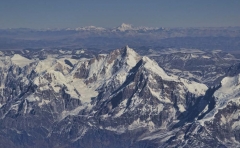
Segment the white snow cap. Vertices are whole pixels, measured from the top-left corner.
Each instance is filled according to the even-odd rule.
[[[133,25],[129,24],[122,23],[121,26],[117,27],[117,29],[121,31],[132,30],[132,26]]]
[[[18,54],[14,54],[14,55],[11,59],[12,63],[13,63],[21,67],[23,67],[35,61],[26,58]]]

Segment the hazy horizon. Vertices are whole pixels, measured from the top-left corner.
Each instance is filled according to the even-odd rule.
[[[132,26],[133,28],[142,27],[156,28],[156,29],[160,28],[173,29],[178,29],[176,28],[185,29],[194,28],[198,29],[203,28],[239,28],[240,26],[240,25],[238,26],[192,26],[194,27],[190,26],[182,27],[181,26],[167,27],[159,26],[155,27],[149,26],[144,26],[142,25],[138,26],[128,23],[123,23],[121,24],[120,24],[116,26],[107,27],[92,25],[85,26],[71,27],[64,27],[60,28],[61,27],[57,27],[53,28],[55,27],[49,28],[51,27],[43,28],[37,28],[25,27],[21,27],[5,28],[0,28],[1,30],[16,29],[24,29],[41,30],[55,30],[55,28],[57,32],[58,28],[59,30],[70,29],[70,30],[73,29],[73,30],[79,28],[89,27],[91,26],[103,28],[107,29],[111,29],[119,27],[123,24],[127,24]]]

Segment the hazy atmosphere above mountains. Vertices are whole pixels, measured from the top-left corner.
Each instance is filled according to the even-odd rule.
[[[136,26],[159,27],[217,27],[240,26],[240,0],[214,0],[210,1],[206,0],[196,1],[186,0],[182,1],[176,0],[151,0],[153,1],[137,0],[128,1],[126,0],[118,1],[104,0],[98,1],[94,0],[86,1],[72,0],[68,1],[62,0],[53,0],[49,1],[45,0],[39,1],[33,1],[23,0],[19,1],[9,0],[1,0],[0,5],[0,28],[4,29],[9,28],[33,28],[37,29],[56,28],[74,28],[95,25],[93,26],[108,27],[115,27],[122,23],[128,23]]]

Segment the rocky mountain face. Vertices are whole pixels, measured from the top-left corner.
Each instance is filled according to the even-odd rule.
[[[86,54],[84,50],[71,52],[63,51],[47,52],[43,50],[39,51],[24,51],[16,53],[2,52],[0,60],[0,144],[4,147],[52,147],[61,148],[80,147],[84,148],[98,147],[102,148],[111,147],[142,147],[146,148],[155,147],[239,147],[240,138],[239,133],[239,76],[235,69],[237,69],[236,64],[228,68],[228,74],[220,83],[209,87],[205,84],[197,82],[189,77],[181,77],[172,71],[166,73],[160,64],[146,56],[141,56],[127,46],[112,51],[108,54]]]

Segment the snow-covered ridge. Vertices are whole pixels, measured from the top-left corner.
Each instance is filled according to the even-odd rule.
[[[116,85],[113,83],[108,83],[108,81],[102,81],[105,87],[106,86],[112,87],[116,88],[117,92],[116,94],[112,94],[106,101],[107,102],[114,98],[117,94],[123,91],[127,90],[132,87],[134,88],[138,88],[140,84],[138,83],[146,83],[146,87],[141,88],[139,91],[145,91],[150,94],[147,97],[155,96],[153,97],[156,98],[160,101],[168,104],[172,104],[171,99],[171,94],[169,94],[169,91],[175,90],[174,91],[175,95],[179,97],[179,103],[181,100],[185,100],[186,94],[189,92],[197,96],[201,96],[205,94],[205,92],[208,88],[206,85],[180,78],[174,75],[170,75],[166,74],[164,70],[154,61],[145,56],[141,57],[132,49],[127,46],[126,45],[125,49],[117,50],[114,51],[109,54],[109,57],[114,57],[114,55],[119,55],[120,52],[126,52],[120,55],[125,57],[115,56],[115,59],[124,59],[125,63],[120,70],[115,73],[109,77],[108,76],[109,80],[120,80],[120,84]],[[150,112],[153,114],[160,113],[163,109],[163,103],[156,102],[153,106],[146,103],[141,109],[144,115],[145,112]],[[131,102],[129,105],[129,110],[131,111],[136,109],[141,104],[142,100],[146,99],[148,98],[140,98],[138,91],[132,94]],[[127,105],[127,101],[128,97],[124,97],[122,101],[119,106],[119,109],[114,113],[116,113],[115,117],[117,118],[123,115],[126,111]],[[183,102],[178,104],[179,111],[184,113],[186,105],[183,105],[185,101],[181,101]],[[125,79],[130,76],[134,74],[144,76],[140,80],[137,76],[133,79],[138,81],[135,81],[131,79]],[[127,86],[122,87],[122,83],[126,80],[126,82],[131,81]],[[159,83],[164,84],[164,88],[159,87]],[[158,81],[159,76],[165,82]],[[103,114],[104,118],[109,117],[108,114]],[[135,68],[134,72],[130,72],[131,68]],[[110,110],[112,109],[112,105],[108,105]],[[172,84],[177,88],[174,90]],[[138,123],[142,124],[143,122]]]
[[[190,92],[197,96],[204,95],[205,91],[207,90],[207,86],[195,82],[180,78],[174,75],[169,75],[153,60],[145,56],[142,57],[131,48],[127,46],[121,49],[117,49],[108,54],[100,54],[94,58],[90,59],[81,59],[77,60],[62,56],[56,57],[49,55],[46,59],[40,60],[35,60],[36,64],[32,67],[34,71],[39,75],[33,79],[33,83],[37,86],[39,91],[51,90],[55,93],[60,93],[64,88],[65,93],[69,94],[73,98],[78,99],[90,109],[92,107],[91,102],[94,97],[98,96],[98,90],[105,86],[111,85],[115,89],[122,87],[123,84],[132,73],[129,71],[136,67],[138,68],[137,64],[141,61],[142,63],[141,67],[145,69],[143,72],[140,67],[139,72],[143,73],[144,77],[149,77],[149,83],[152,83],[151,86],[147,86],[152,95],[156,96],[161,102],[172,103],[168,97],[163,97],[159,92],[162,90],[159,88],[154,88],[158,86],[156,79],[153,77],[157,75],[165,81],[177,82],[178,92],[183,100],[186,92]],[[26,58],[16,53],[11,59],[16,65],[20,63],[19,67],[26,66],[34,61]],[[163,109],[162,104],[158,104],[157,111],[158,113]],[[178,104],[179,107],[182,113],[185,109],[185,108],[182,104]],[[138,95],[132,97],[135,102],[139,102]],[[68,60],[73,66],[69,66],[64,60]],[[121,116],[123,112],[121,109],[117,116]],[[33,99],[33,101],[38,101],[42,102],[42,100],[37,99]],[[68,52],[60,52],[67,55],[71,53]],[[74,113],[68,112],[69,115]],[[148,71],[146,75],[144,71]],[[85,107],[80,108],[85,110]],[[167,84],[165,87],[168,88]]]
[[[145,56],[142,58],[145,63],[144,66],[147,69],[157,74],[163,78],[161,79],[163,79],[167,81],[172,81],[179,82],[183,83],[183,84],[187,89],[190,92],[197,95],[197,96],[204,95],[206,91],[209,88],[206,85],[185,79],[177,77],[179,76],[174,75],[170,75],[166,74],[166,72],[153,60]]]
[[[146,27],[142,26],[140,27],[136,27],[130,24],[124,23],[123,22],[120,26],[111,28],[107,28],[94,26],[90,25],[92,26],[79,27],[75,28],[68,28],[64,30],[71,31],[71,30],[80,31],[96,31],[100,32],[105,31],[114,32],[118,31],[122,32],[129,31],[148,31],[152,30],[165,29],[161,27],[162,28],[154,27]]]
[[[132,49],[127,46],[121,49],[117,49],[108,54],[100,54],[95,58],[88,60],[83,63],[82,62],[78,63],[77,68],[85,67],[86,71],[88,71],[88,76],[87,74],[86,80],[89,85],[95,85],[91,87],[96,88],[112,80],[116,80],[121,84],[124,82],[129,71],[131,69],[135,66],[140,59],[141,57]],[[80,69],[75,72],[82,70]]]
[[[41,75],[46,74],[51,75],[56,78],[51,86],[57,93],[59,88],[54,87],[59,84],[63,85],[67,85],[77,72],[81,72],[81,67],[85,67],[87,71],[87,76],[85,80],[81,80],[81,83],[85,83],[87,80],[87,84],[95,86],[92,88],[96,89],[101,85],[115,78],[120,83],[117,85],[121,85],[125,81],[128,74],[131,69],[136,66],[136,65],[140,60],[144,60],[144,67],[150,71],[158,75],[163,79],[167,81],[174,81],[183,83],[186,88],[192,93],[199,95],[203,95],[207,88],[204,84],[200,84],[195,82],[186,80],[178,77],[174,75],[170,75],[166,74],[164,70],[153,60],[145,56],[141,57],[131,48],[127,46],[123,48],[115,50],[108,54],[100,55],[93,59],[81,59],[78,61],[70,58],[64,58],[56,59],[49,56],[43,60],[31,60],[26,58],[19,54],[15,54],[11,59],[12,63],[19,66],[19,67],[23,67],[28,65],[33,62],[37,62],[37,65],[34,70]],[[63,61],[67,59],[75,65],[73,69]],[[79,95],[71,93],[76,97]],[[126,27],[126,24],[122,25]],[[65,55],[65,52],[61,53]],[[56,73],[55,71],[59,71]],[[74,88],[70,90],[74,90]]]
[[[213,110],[206,115],[201,121],[200,119],[200,122],[203,126],[204,121],[212,121],[217,113],[218,113],[218,111],[226,107],[230,101],[237,103],[235,104],[240,104],[240,74],[237,75],[233,77],[226,77],[222,79],[221,83],[221,87],[216,91],[215,91],[214,95],[216,103],[216,104]]]
[[[238,103],[239,99],[240,81],[240,75],[233,77],[227,77],[222,80],[222,87],[214,93],[216,100],[216,108],[208,114],[205,109],[202,113],[207,113],[203,119],[197,120],[200,114],[195,115],[192,123],[187,121],[182,127],[170,128],[183,121],[185,114],[188,119],[188,113],[192,111],[192,106],[202,111],[202,109],[197,106],[205,103],[197,100],[205,100],[204,94],[208,88],[206,85],[190,80],[179,77],[173,74],[167,73],[162,65],[146,56],[141,56],[128,46],[127,46],[123,48],[114,50],[107,54],[94,54],[93,58],[77,58],[70,56],[78,53],[65,50],[58,50],[41,58],[36,57],[30,59],[31,55],[23,55],[27,53],[16,52],[13,56],[0,57],[0,67],[2,67],[0,94],[9,93],[2,98],[19,93],[24,95],[17,95],[11,98],[11,101],[0,100],[0,108],[9,112],[2,116],[2,120],[8,119],[9,116],[14,117],[17,113],[30,118],[36,118],[45,119],[49,115],[53,116],[52,123],[58,123],[53,130],[65,129],[60,134],[64,133],[68,136],[68,132],[72,124],[80,125],[82,124],[91,126],[97,129],[101,129],[111,131],[120,134],[134,130],[140,130],[144,129],[145,133],[137,137],[140,141],[152,139],[167,141],[180,132],[182,136],[176,137],[181,140],[190,132],[194,134],[196,130],[192,132],[192,128],[186,132],[185,127],[198,122],[199,121],[205,128],[204,121],[216,119],[214,115],[231,100]],[[223,124],[228,123],[229,116],[223,114],[219,117]],[[69,138],[72,140],[82,138],[81,133]],[[239,122],[238,121],[231,125],[235,129],[239,129]],[[47,126],[49,130],[49,135],[53,134],[51,127]],[[238,118],[238,113],[234,113],[234,120]],[[17,65],[17,61],[22,61],[22,64]],[[35,110],[38,116],[33,116]],[[208,102],[203,106],[207,108]],[[44,111],[43,117],[40,113]],[[79,50],[80,54],[84,50]],[[201,132],[196,134],[203,135]],[[85,132],[83,129],[83,137]],[[38,123],[33,123],[38,126]],[[7,75],[8,71],[10,75]]]
[[[157,30],[161,28],[146,27],[135,27],[130,24],[122,23],[119,27],[115,27],[117,28],[112,30],[115,31],[119,31],[123,32],[128,31],[144,31],[153,30]],[[163,29],[162,27],[161,29]]]
[[[18,54],[14,54],[14,55],[11,59],[12,63],[17,65],[21,67],[23,67],[35,61],[33,60],[31,60],[24,57]]]

